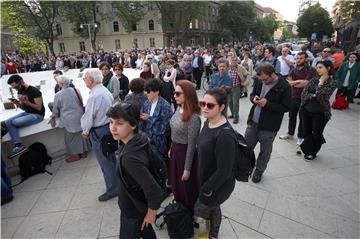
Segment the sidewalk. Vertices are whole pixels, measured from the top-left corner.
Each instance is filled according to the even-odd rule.
[[[314,162],[305,162],[302,157],[295,155],[296,139],[289,141],[275,140],[272,156],[262,181],[258,184],[238,182],[230,199],[222,205],[223,219],[219,238],[227,239],[234,238],[359,238],[360,211],[359,206],[359,125],[360,105],[351,104],[350,109],[343,111],[333,111],[333,117],[326,127],[325,132],[326,143]],[[88,158],[69,164],[62,159],[53,163],[49,169],[55,175],[42,174],[34,176],[15,188],[14,201],[2,207],[1,214],[1,238],[118,238],[120,216],[116,198],[102,203],[97,201],[97,197],[104,192],[104,184],[100,169],[93,153]],[[244,133],[250,105],[249,98],[242,98],[240,104],[240,123],[235,126],[240,133]],[[287,132],[288,118],[286,113],[279,135]],[[157,231],[158,238],[168,238],[166,230]],[[14,184],[20,179],[13,179]]]

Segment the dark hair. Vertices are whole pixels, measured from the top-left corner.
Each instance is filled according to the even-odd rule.
[[[267,49],[269,52],[270,54],[271,52],[274,57],[276,52],[274,47],[270,46],[266,48],[264,49]]]
[[[206,91],[205,95],[209,95],[215,98],[216,102],[220,105],[219,106],[223,105],[225,106],[222,112],[221,112],[225,117],[226,115],[227,107],[227,93],[225,89],[223,88],[217,87],[215,87]]]
[[[175,63],[173,67],[176,69],[179,68],[179,64],[177,63]]]
[[[308,56],[308,55],[305,51],[301,51],[296,54],[298,55],[304,55],[306,59]]]
[[[63,75],[62,71],[58,70],[56,70],[52,73],[54,74],[61,75]]]
[[[101,62],[100,62],[99,66],[99,70],[101,70],[105,65],[110,71],[111,67],[109,63],[105,61]]]
[[[107,113],[107,117],[114,119],[123,119],[128,122],[132,126],[136,126],[136,128],[134,131],[135,135],[138,131],[140,118],[140,112],[139,108],[135,102],[128,102],[124,103],[117,103],[115,104],[111,107],[110,108]]]
[[[274,73],[275,73],[275,69],[273,65],[269,63],[260,63],[260,64],[257,71],[257,75],[261,75],[259,74],[263,73],[267,75],[270,76]]]
[[[196,91],[193,84],[190,81],[186,80],[180,80],[175,83],[182,89],[184,98],[185,99],[183,107],[182,121],[186,122],[190,120],[192,116],[193,112],[194,113],[200,114],[200,110],[199,103]]]
[[[129,86],[130,90],[135,93],[140,93],[144,91],[144,89],[145,81],[141,78],[136,78],[132,80],[131,79]]]
[[[7,79],[7,84],[12,85],[10,84],[15,83],[17,84],[21,82],[22,80],[23,82],[23,78],[19,75],[15,74],[15,75],[10,76],[8,80]]]
[[[119,63],[114,63],[113,65],[113,69],[117,68],[121,69],[122,72],[123,70],[123,66]],[[101,69],[101,68],[100,67],[100,69]],[[109,69],[110,69],[110,68],[109,67]]]
[[[351,57],[349,56],[353,55],[357,57],[356,61],[357,63],[360,59],[359,54],[356,52],[353,52],[349,53],[348,57]]]
[[[144,62],[143,66],[144,65],[146,65],[150,70],[151,72],[151,66],[148,62]]]
[[[163,86],[163,84],[161,80],[156,78],[152,79],[147,80],[144,87],[145,91],[152,91],[154,92],[159,91],[159,95],[161,93]]]
[[[175,63],[175,61],[171,59],[170,59],[165,63],[172,65],[176,64]]]
[[[323,60],[325,61],[320,61],[316,63],[316,67],[319,64],[321,64],[325,66],[328,70],[328,74],[330,75],[334,75],[335,73],[334,67],[332,62],[328,60]]]

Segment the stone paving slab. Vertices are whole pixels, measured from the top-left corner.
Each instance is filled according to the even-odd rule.
[[[359,204],[359,127],[360,105],[351,104],[349,110],[341,111],[333,111],[332,119],[325,128],[325,137],[327,141],[323,146],[315,162],[305,162],[302,157],[296,155],[296,139],[284,141],[279,139],[279,135],[287,132],[288,116],[285,115],[281,128],[275,140],[271,159],[262,181],[258,184],[250,183],[237,183],[232,196],[222,205],[223,219],[219,238],[229,239],[236,238],[359,238],[360,213]],[[61,159],[54,162],[49,169],[54,175],[40,174],[32,177],[14,189],[14,201],[1,207],[1,238],[118,238],[120,214],[116,198],[104,203],[97,202],[97,198],[104,190],[104,184],[100,169],[93,153],[87,158],[70,164]],[[246,120],[250,107],[249,98],[242,98],[240,104],[240,123],[234,126],[240,133],[244,133],[246,126]],[[158,238],[168,238],[166,230],[156,230]],[[162,204],[163,208],[171,201],[170,197]],[[13,182],[17,182],[20,178],[14,177]],[[259,151],[257,146],[255,153]]]

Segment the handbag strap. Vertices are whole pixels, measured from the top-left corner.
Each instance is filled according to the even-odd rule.
[[[83,106],[83,102],[78,92],[75,88],[74,86],[73,88],[78,99],[81,106],[82,108]]]

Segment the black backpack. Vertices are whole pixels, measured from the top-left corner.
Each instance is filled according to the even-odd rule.
[[[248,146],[246,141],[244,137],[230,126],[231,127],[226,127],[222,130],[232,130],[235,134],[235,139],[237,143],[237,146],[235,154],[235,159],[234,166],[233,170],[235,178],[237,181],[248,182],[250,177],[251,177],[253,170],[254,169],[256,160],[254,151]],[[220,129],[217,135],[217,137],[220,133]]]
[[[169,237],[172,239],[183,239],[192,238],[194,234],[194,227],[193,212],[180,203],[174,201],[166,206],[164,211],[156,216],[156,220],[162,216],[164,219],[163,223],[158,227],[162,228],[166,223]]]
[[[20,174],[22,179],[21,182],[34,175],[39,173],[43,173],[46,172],[52,175],[52,174],[45,169],[46,165],[50,165],[51,163],[52,158],[47,154],[47,150],[44,144],[37,142],[29,146],[28,151],[20,155],[19,160],[19,164]]]
[[[149,138],[148,141],[148,146],[149,166],[149,170],[155,180],[161,188],[163,193],[163,198],[164,200],[167,196],[167,188],[166,184],[168,177],[167,167],[166,164],[164,156],[159,152],[154,142]]]

